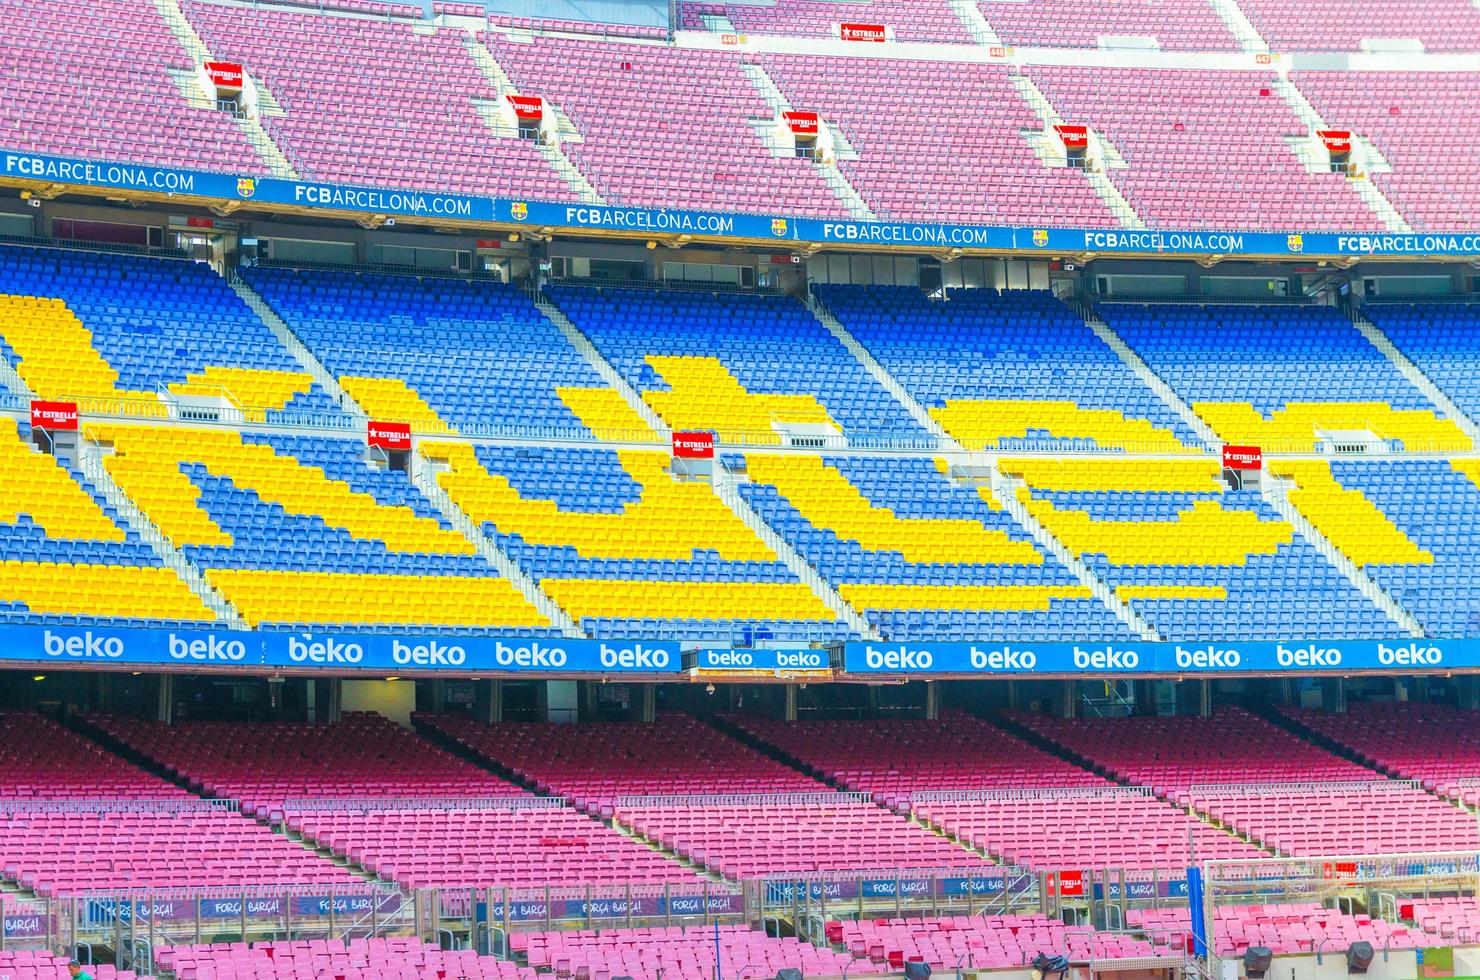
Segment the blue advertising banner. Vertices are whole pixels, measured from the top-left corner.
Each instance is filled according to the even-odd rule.
[[[558,674],[562,673],[677,675],[685,661],[678,641],[590,640],[559,637],[534,639],[444,634],[393,634],[346,632],[258,632],[210,630],[0,625],[0,663],[62,665],[77,667],[146,665],[260,671],[267,668]],[[1242,643],[1027,643],[983,642],[927,643],[853,642],[842,645],[844,675],[1020,677],[1066,675],[1132,676],[1236,673],[1421,672],[1480,669],[1480,638],[1472,639],[1404,639],[1357,641],[1297,640]],[[719,673],[828,670],[830,651],[809,648],[692,650],[688,662]]]
[[[523,224],[569,231],[615,232],[637,235],[684,235],[699,239],[737,239],[794,244],[889,246],[920,249],[951,248],[1062,254],[1291,257],[1390,256],[1480,257],[1480,233],[1415,233],[1265,232],[1042,228],[805,218],[767,213],[733,213],[514,200],[413,190],[378,188],[74,159],[0,148],[0,179],[171,195],[220,202],[251,203],[475,223]]]
[[[821,671],[830,669],[830,653],[823,649],[799,647],[794,648],[714,649],[705,648],[692,651],[692,665],[702,671],[722,672]]]
[[[144,629],[104,626],[82,627],[5,625],[0,626],[0,662],[63,664],[77,667],[127,665],[260,669],[264,667],[365,669],[391,671],[442,670],[547,673],[672,673],[680,669],[680,644],[669,641],[598,641],[562,638],[537,639],[425,634],[303,633]]]
[[[497,672],[664,673],[677,671],[680,666],[680,646],[673,641],[597,641],[565,638],[515,639],[474,636],[319,633],[262,633],[262,663],[271,666],[296,667],[329,666],[376,669],[452,669]]]
[[[909,643],[853,642],[844,645],[843,664],[846,674],[1020,676],[1086,674],[1113,676],[1172,674],[1393,671],[1414,672],[1443,669],[1480,669],[1480,639],[1401,639],[1380,641],[1335,641],[1313,640],[1237,643],[999,643]]]

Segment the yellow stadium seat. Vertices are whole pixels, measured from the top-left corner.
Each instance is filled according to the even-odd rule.
[[[264,421],[268,410],[282,410],[293,398],[310,391],[312,380],[308,374],[256,369],[209,366],[205,370],[189,375],[186,382],[171,383],[168,388],[176,395],[191,395],[199,397],[224,397],[243,410],[247,421]]]
[[[112,399],[121,397],[157,402],[156,393],[121,391],[117,386],[119,375],[96,350],[90,330],[58,299],[0,295],[0,330],[21,361],[17,371],[39,397],[50,399]]]
[[[772,422],[825,424],[839,429],[816,398],[806,395],[754,394],[744,388],[718,359],[711,357],[650,355],[646,360],[663,378],[671,390],[643,392],[643,398],[672,428],[680,430],[712,430],[722,433],[744,433],[751,444],[779,444],[779,437],[773,435]]]
[[[658,442],[662,439],[616,390],[611,388],[594,388],[560,387],[556,391],[561,400],[591,432],[597,439],[621,442],[646,441]]]
[[[451,469],[438,475],[440,484],[474,522],[493,524],[501,533],[518,534],[531,544],[568,545],[587,558],[688,559],[695,550],[712,549],[728,560],[775,560],[775,553],[702,483],[675,480],[668,470],[669,456],[661,452],[636,450],[617,453],[622,467],[642,488],[641,500],[627,505],[620,514],[562,512],[553,501],[521,497],[505,477],[484,470],[470,446],[448,443],[422,444],[423,454],[447,463]]]
[[[1268,465],[1271,475],[1292,479],[1297,486],[1288,495],[1290,502],[1339,550],[1360,566],[1371,564],[1433,564],[1434,556],[1413,542],[1361,492],[1343,487],[1335,479],[1327,462],[1323,460],[1271,460]]]
[[[181,463],[201,463],[215,476],[231,479],[240,488],[255,491],[262,500],[281,505],[287,513],[321,517],[329,525],[343,529],[356,538],[383,542],[392,551],[439,554],[473,554],[473,544],[457,532],[444,529],[434,519],[419,516],[406,507],[384,505],[368,494],[357,492],[341,481],[329,479],[322,469],[306,466],[290,455],[280,455],[269,446],[244,443],[236,432],[150,426],[90,424],[83,435],[91,441],[112,445],[115,451],[104,459],[105,468],[175,545],[231,545],[231,540],[199,506],[199,491],[180,470]]]
[[[52,538],[106,542],[122,542],[126,535],[103,511],[93,498],[60,467],[54,458],[33,450],[21,440],[16,421],[8,416],[0,416],[0,521],[14,523],[21,514],[26,514]]]
[[[943,406],[930,409],[930,414],[954,438],[969,450],[995,448],[1003,438],[1024,438],[1029,430],[1046,430],[1057,438],[1093,438],[1099,447],[1162,452],[1190,452],[1196,450],[1184,444],[1171,432],[1143,419],[1128,418],[1118,411],[1082,408],[1069,401],[1007,400],[950,400]]]
[[[844,584],[838,590],[846,601],[857,608],[871,610],[1005,610],[1048,611],[1052,600],[1093,598],[1090,590],[1083,586],[1053,585],[912,585],[890,584]]]
[[[370,418],[382,421],[408,422],[414,432],[431,434],[455,433],[455,429],[441,418],[421,396],[399,379],[373,378],[343,375],[339,380],[340,385],[361,407]]]
[[[127,566],[8,561],[0,562],[0,601],[23,603],[33,613],[43,614],[209,621],[216,617],[171,569],[157,566]]]
[[[550,622],[506,579],[493,577],[331,573],[228,569],[209,569],[204,575],[239,611],[253,628],[266,623],[447,625],[452,626],[546,627]]]
[[[1014,539],[1001,530],[990,529],[975,520],[901,519],[887,508],[874,507],[836,468],[825,465],[821,458],[809,455],[768,455],[751,453],[747,458],[747,469],[753,481],[772,485],[814,526],[834,531],[840,539],[856,541],[867,550],[896,551],[912,562],[999,564],[1042,564],[1042,556],[1029,541]]]
[[[1139,586],[1120,586],[1115,590],[1118,597],[1125,601],[1168,599],[1214,600],[1227,600],[1227,589],[1223,586],[1153,585],[1141,585]]]
[[[545,579],[540,585],[558,604],[578,620],[585,618],[665,618],[711,620],[751,619],[829,621],[836,617],[806,585],[798,583],[734,583],[683,581],[641,581],[577,579]]]
[[[998,461],[998,467],[1004,473],[1021,478],[1031,487],[1064,491],[1114,490],[1119,491],[1222,492],[1225,488],[1221,478],[1221,462],[1213,457],[1142,460],[1138,459],[1097,459],[1092,461],[1031,458],[1003,458]]]
[[[1216,477],[1219,463],[1211,458],[1191,460],[1003,460],[1002,471],[1022,477],[1025,483],[1018,496],[1030,513],[1076,554],[1103,554],[1114,564],[1187,565],[1243,565],[1249,555],[1270,554],[1293,539],[1293,529],[1287,522],[1262,520],[1253,511],[1225,509],[1218,500],[1198,499],[1174,521],[1098,521],[1082,510],[1057,509],[1052,502],[1033,498],[1032,489],[1072,491],[1113,490],[1142,490],[1188,492],[1223,491]]]
[[[1455,471],[1464,475],[1480,489],[1480,459],[1464,459],[1462,460],[1451,460],[1451,466]]]
[[[1410,450],[1454,451],[1474,449],[1471,441],[1454,422],[1424,410],[1396,410],[1384,402],[1292,402],[1265,418],[1249,403],[1199,402],[1191,406],[1223,440],[1233,444],[1262,446],[1266,452],[1314,452],[1318,431],[1368,431],[1384,439],[1399,440]]]

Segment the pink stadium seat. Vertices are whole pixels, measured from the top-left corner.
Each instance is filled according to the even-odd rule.
[[[406,22],[337,18],[317,14],[190,2],[184,6],[195,28],[218,57],[241,62],[249,74],[262,81],[283,110],[282,116],[266,115],[263,124],[302,175],[314,179],[445,192],[573,200],[578,197],[529,140],[496,136],[475,108],[474,99],[496,103],[502,96],[483,76],[462,43],[462,32],[450,28],[428,31]]]
[[[414,888],[512,887],[517,888],[578,885],[698,883],[695,872],[565,806],[540,806],[532,797],[524,806],[513,800],[480,806],[474,804],[393,808],[369,804],[338,809],[288,810],[286,828],[308,840],[339,853],[381,877]]]
[[[816,792],[825,789],[814,780],[743,745],[703,723],[684,715],[661,715],[655,723],[513,724],[486,725],[459,715],[421,715],[418,722],[455,740],[458,744],[510,772],[540,792],[558,794],[580,809],[609,816],[613,797],[627,795],[774,793]]]
[[[1373,142],[1392,172],[1371,172],[1368,177],[1393,203],[1416,230],[1439,232],[1471,231],[1480,200],[1468,151],[1480,137],[1480,126],[1470,108],[1476,101],[1476,77],[1472,74],[1445,72],[1328,72],[1306,71],[1291,73],[1291,78],[1333,128],[1346,129]],[[1472,23],[1471,32],[1480,38],[1480,11],[1465,3],[1463,17]],[[1394,3],[1389,9],[1421,9],[1411,4]],[[1441,15],[1438,11],[1423,10],[1424,20]]]
[[[1040,952],[1050,956],[1067,954],[1074,960],[1143,957],[1167,954],[1167,950],[1142,939],[1071,926],[1037,913],[1013,915],[846,921],[828,924],[834,940],[858,956],[867,957],[882,969],[893,963],[916,959],[938,971],[1003,969],[1028,965]]]
[[[1251,946],[1267,946],[1275,955],[1319,952],[1340,953],[1357,941],[1370,942],[1377,951],[1446,945],[1440,937],[1366,915],[1346,915],[1313,903],[1283,903],[1266,905],[1223,905],[1215,909],[1214,947],[1217,954],[1237,956]],[[1183,938],[1190,933],[1190,912],[1185,908],[1154,908],[1129,912],[1129,924],[1142,928],[1148,936],[1164,936],[1174,949],[1183,946]]]
[[[934,62],[768,55],[761,63],[794,107],[814,111],[838,129],[857,153],[858,159],[840,159],[839,168],[877,214],[903,220],[1118,227],[1118,222],[1078,169],[1046,167],[1022,133],[1043,126],[1013,85],[1007,66]]]
[[[705,16],[724,16],[738,31],[746,33],[838,38],[840,22],[880,24],[892,29],[893,39],[900,41],[952,43],[971,43],[971,37],[946,0],[875,0],[836,2],[821,0],[777,0],[772,4],[705,2],[680,2],[681,27],[692,30],[706,30]]]
[[[1207,816],[1210,820],[1280,853],[1298,856],[1435,852],[1473,848],[1476,823],[1471,815],[1409,784],[1385,780],[1377,772],[1327,752],[1244,710],[1227,708],[1209,718],[1189,717],[1064,720],[1026,714],[1014,716],[1018,721],[1126,781],[1150,788],[1158,795]]]
[[[337,980],[402,980],[406,978],[465,978],[469,980],[533,980],[534,970],[470,950],[444,950],[412,936],[348,940],[303,940],[233,944],[167,947],[156,954],[159,967],[171,971],[177,980],[302,980],[310,977]]]
[[[1155,37],[1162,50],[1239,50],[1239,44],[1210,4],[1202,0],[1167,0],[1153,4],[1142,0],[1052,0],[1027,3],[1016,0],[982,0],[978,5],[996,34],[1007,44],[1036,47],[1096,48],[1103,36]]]
[[[1286,717],[1352,750],[1373,768],[1399,778],[1420,781],[1424,788],[1471,806],[1480,805],[1480,740],[1476,733],[1477,713],[1444,705],[1413,702],[1355,702],[1343,715],[1285,706],[1282,710]]]
[[[1308,172],[1285,138],[1306,135],[1306,128],[1273,88],[1274,77],[1267,72],[1035,67],[1028,72],[1064,118],[1088,125],[1104,135],[1126,161],[1127,169],[1110,168],[1108,176],[1151,227],[1203,230],[1381,230],[1382,225],[1342,174]]]
[[[660,207],[751,211],[806,216],[842,217],[847,211],[811,160],[773,153],[748,121],[775,116],[743,69],[740,54],[538,36],[532,43],[517,43],[493,33],[486,38],[493,53],[523,93],[540,95],[562,108],[584,138],[565,147],[568,157],[611,203]]]
[[[191,106],[175,77],[193,78],[198,68],[171,33],[161,14],[149,0],[50,0],[19,16],[7,17],[0,25],[0,74],[6,81],[0,93],[0,129],[13,147],[56,155],[228,171],[246,175],[265,174],[267,169],[231,116],[216,109]]]
[[[1304,0],[1240,0],[1240,6],[1256,29],[1275,51],[1359,51],[1367,39],[1419,39],[1427,51],[1474,51],[1480,48],[1480,11],[1465,0]]]
[[[67,957],[55,955],[49,951],[17,950],[0,951],[0,980],[68,980]],[[87,966],[88,972],[97,980],[153,980],[152,975],[117,969],[114,965],[101,963]]]
[[[167,770],[207,796],[240,801],[244,809],[264,817],[295,799],[473,797],[524,796],[522,790],[423,740],[381,715],[347,712],[334,724],[186,722],[174,725],[115,716],[90,715],[89,722],[164,766]]]

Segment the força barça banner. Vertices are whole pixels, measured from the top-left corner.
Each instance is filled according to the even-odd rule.
[[[755,213],[714,212],[515,200],[414,190],[378,188],[77,159],[0,149],[0,180],[162,194],[213,202],[252,203],[445,221],[545,227],[571,232],[608,232],[635,235],[688,235],[695,239],[763,241],[798,244],[894,246],[900,248],[977,250],[1055,255],[1086,253],[1239,257],[1401,256],[1480,257],[1480,231],[1448,233],[1400,233],[1270,232],[1046,228],[802,218],[765,211],[758,200]]]

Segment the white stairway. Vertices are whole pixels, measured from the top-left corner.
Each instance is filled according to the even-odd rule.
[[[1382,222],[1386,230],[1397,233],[1411,233],[1413,228],[1393,204],[1370,179],[1348,181],[1349,186]],[[1311,132],[1330,128],[1327,122],[1294,83],[1282,76],[1274,80],[1272,87],[1292,109]]]
[[[148,544],[163,564],[174,571],[215,615],[218,620],[238,629],[249,628],[235,607],[207,581],[200,569],[187,559],[120,487],[103,464],[103,450],[96,445],[84,444],[79,463],[83,473],[139,537]]]
[[[857,220],[879,220],[877,216],[859,193],[835,165],[817,162],[815,166],[837,198],[848,209],[850,216]],[[792,110],[791,105],[769,74],[759,64],[747,64],[742,66],[753,85],[773,111],[773,119],[780,118],[780,114]],[[835,144],[847,144],[834,128],[833,132]],[[821,125],[829,125],[824,118]]]
[[[777,554],[778,558],[825,604],[857,633],[867,639],[881,639],[880,635],[859,612],[846,602],[815,568],[811,565],[745,501],[738,489],[736,477],[716,461],[712,485],[714,493]]]
[[[1159,641],[1164,639],[1142,616],[1116,595],[1114,589],[1096,574],[1044,525],[1034,517],[1017,497],[1017,490],[1022,486],[1020,482],[1000,472],[993,466],[992,491],[1011,516],[1030,533],[1038,544],[1062,564],[1113,614],[1145,641]]]
[[[539,310],[557,327],[577,351],[585,358],[608,385],[620,393],[626,403],[650,426],[661,435],[667,436],[672,431],[665,421],[643,400],[639,394],[601,354],[590,341],[564,313],[542,296],[535,296],[534,301]]]
[[[1089,307],[1075,302],[1075,307],[1092,331],[1169,407],[1179,415],[1187,426],[1193,430],[1208,448],[1221,445],[1222,441],[1205,421],[1162,379],[1136,354],[1112,328]]]
[[[300,174],[262,126],[259,119],[238,114],[235,121],[266,167],[276,177],[295,180],[300,179]],[[190,23],[176,0],[153,0],[154,5],[176,38],[197,66],[216,60]],[[252,85],[258,96],[260,113],[268,115],[282,115],[283,111],[259,79],[252,79]],[[209,100],[202,100],[186,92],[187,98],[207,111],[217,111]],[[191,80],[177,77],[177,82],[185,93],[185,84]]]
[[[1352,310],[1350,315],[1354,326],[1375,347],[1417,388],[1473,441],[1480,448],[1480,427],[1463,412],[1457,404],[1392,343],[1380,329],[1357,310]]]
[[[1425,630],[1416,618],[1399,604],[1394,598],[1353,561],[1343,553],[1305,517],[1289,499],[1285,481],[1268,477],[1262,483],[1261,494],[1271,507],[1336,568],[1361,593],[1410,636],[1421,637],[1425,635]]]
[[[1248,17],[1235,0],[1210,0],[1215,11],[1238,41],[1243,51],[1260,53],[1268,52],[1270,48]]]
[[[1001,46],[1002,42],[985,17],[975,0],[950,0],[950,7],[978,45],[987,46]]]
[[[436,468],[430,460],[418,453],[412,456],[410,480],[460,534],[472,543],[480,557],[518,588],[522,595],[567,637],[581,637],[585,635],[568,613],[539,588],[538,584],[515,563],[456,503],[436,480]]]
[[[1131,229],[1144,229],[1146,225],[1104,170],[1105,169],[1083,171],[1087,181],[1123,227]],[[1038,117],[1042,125],[1039,141],[1057,138],[1052,127],[1065,121],[1032,79],[1021,72],[1010,76],[1020,93]],[[1111,153],[1107,143],[1107,165],[1111,165],[1120,160],[1118,152]],[[1035,144],[1040,159],[1044,159],[1045,155],[1041,148]]]
[[[560,139],[560,144],[538,143],[538,150],[545,159],[561,176],[580,199],[589,203],[604,204],[605,200],[562,150],[564,143],[583,141],[583,137],[563,112],[546,99],[543,111],[553,114],[557,122]],[[489,49],[472,32],[464,32],[462,42],[465,49],[501,99],[510,94],[517,94],[517,88]],[[517,130],[507,125],[500,114],[501,108],[475,101],[481,117],[494,135],[503,138],[519,138]]]
[[[228,280],[229,285],[259,317],[284,347],[324,391],[347,413],[362,418],[366,417],[362,409],[342,388],[329,370],[295,335],[285,321],[253,290],[233,270]]]

